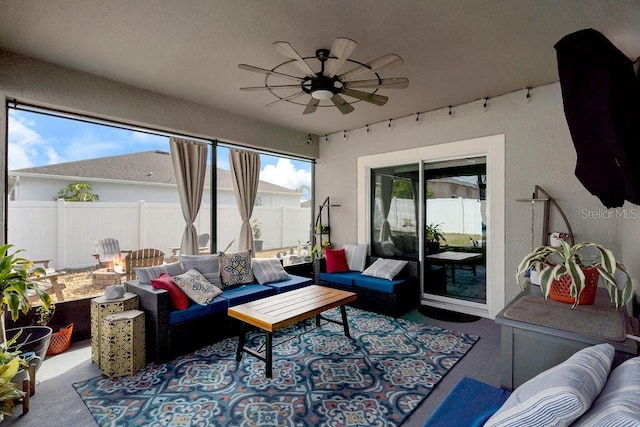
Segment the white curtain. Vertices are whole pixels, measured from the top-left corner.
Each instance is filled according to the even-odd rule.
[[[238,251],[251,249],[253,254],[255,254],[255,246],[250,221],[255,201],[259,181],[260,165],[260,159],[259,154],[255,152],[235,149],[230,149],[230,156],[231,173],[236,202],[242,221],[238,243]]]
[[[198,232],[193,224],[198,214],[201,204],[206,173],[206,165],[208,148],[206,144],[175,137],[170,137],[170,150],[181,204],[181,208],[186,224],[182,239],[180,253],[185,254],[198,254]]]
[[[390,225],[388,219],[392,197],[393,181],[392,177],[385,176],[381,176],[381,189],[380,193],[381,197],[382,211],[383,221],[381,225],[379,240],[381,242],[387,241],[391,239],[391,234]]]

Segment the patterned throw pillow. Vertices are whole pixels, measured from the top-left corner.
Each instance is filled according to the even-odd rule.
[[[367,244],[344,244],[343,249],[344,247],[347,263],[350,271],[357,271],[361,272],[365,270],[366,265],[367,249]]]
[[[210,283],[222,289],[223,288],[220,273],[219,254],[213,254],[211,255],[179,255],[185,270],[194,269],[201,273]]]
[[[382,258],[378,258],[371,266],[369,266],[366,270],[362,272],[362,275],[373,277],[381,278],[389,280],[393,280],[398,273],[407,265],[408,261],[396,260]]]
[[[208,282],[204,276],[195,269],[189,269],[186,273],[174,277],[173,280],[188,297],[195,302],[201,305],[207,305],[216,297],[222,293],[222,290]]]
[[[252,283],[254,279],[251,260],[251,250],[232,253],[224,253],[220,255],[220,274],[222,281],[223,288],[229,286],[239,284]]]
[[[289,279],[290,277],[288,273],[284,269],[280,261],[274,258],[253,258],[252,263],[253,273],[257,281],[261,284],[271,283]]]
[[[486,423],[484,427],[511,426],[535,426],[539,425],[552,426],[567,426],[586,412],[603,388],[607,380],[615,351],[614,347],[609,344],[599,344],[579,351],[565,361],[543,372],[516,388],[505,403]]]

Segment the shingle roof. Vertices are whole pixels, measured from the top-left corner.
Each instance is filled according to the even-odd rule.
[[[55,164],[14,170],[9,172],[9,176],[18,173],[28,173],[52,176],[66,176],[84,178],[108,179],[139,182],[176,184],[176,180],[169,152],[155,150],[122,155]],[[217,168],[217,188],[232,188],[231,174],[228,170]],[[287,188],[260,180],[258,188],[262,192],[279,192],[298,193],[298,191]],[[209,176],[209,166],[207,166],[207,176]],[[210,183],[206,179],[205,187]]]

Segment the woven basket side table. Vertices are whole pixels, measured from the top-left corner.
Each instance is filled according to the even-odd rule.
[[[102,322],[100,368],[103,373],[110,377],[132,375],[144,367],[146,363],[145,352],[145,322],[144,313],[139,310],[130,310],[105,316]]]
[[[126,293],[122,298],[112,299],[107,299],[103,296],[95,298],[91,300],[91,347],[92,361],[101,367],[100,360],[101,327],[103,318],[108,315],[119,312],[138,309],[138,296],[133,293]]]

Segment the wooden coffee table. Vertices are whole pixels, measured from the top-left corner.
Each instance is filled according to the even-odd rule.
[[[265,374],[267,378],[272,378],[272,364],[273,332],[284,327],[315,316],[317,327],[320,323],[320,319],[343,325],[345,336],[350,337],[346,313],[345,304],[356,300],[356,293],[315,285],[302,288],[228,308],[228,315],[241,321],[241,328],[236,357],[237,362],[241,361],[242,353],[245,352],[265,362]],[[245,346],[246,336],[246,325],[252,325],[265,331],[265,352],[258,351]],[[335,307],[340,307],[342,320],[341,322],[321,316],[321,313]]]
[[[482,258],[483,255],[479,253],[467,252],[446,251],[446,252],[437,253],[432,255],[427,255],[426,259],[433,264],[441,264],[445,266],[450,265],[451,269],[452,283],[455,283],[455,271],[456,265],[467,264],[471,265],[474,276],[476,275],[476,268],[472,261]]]

